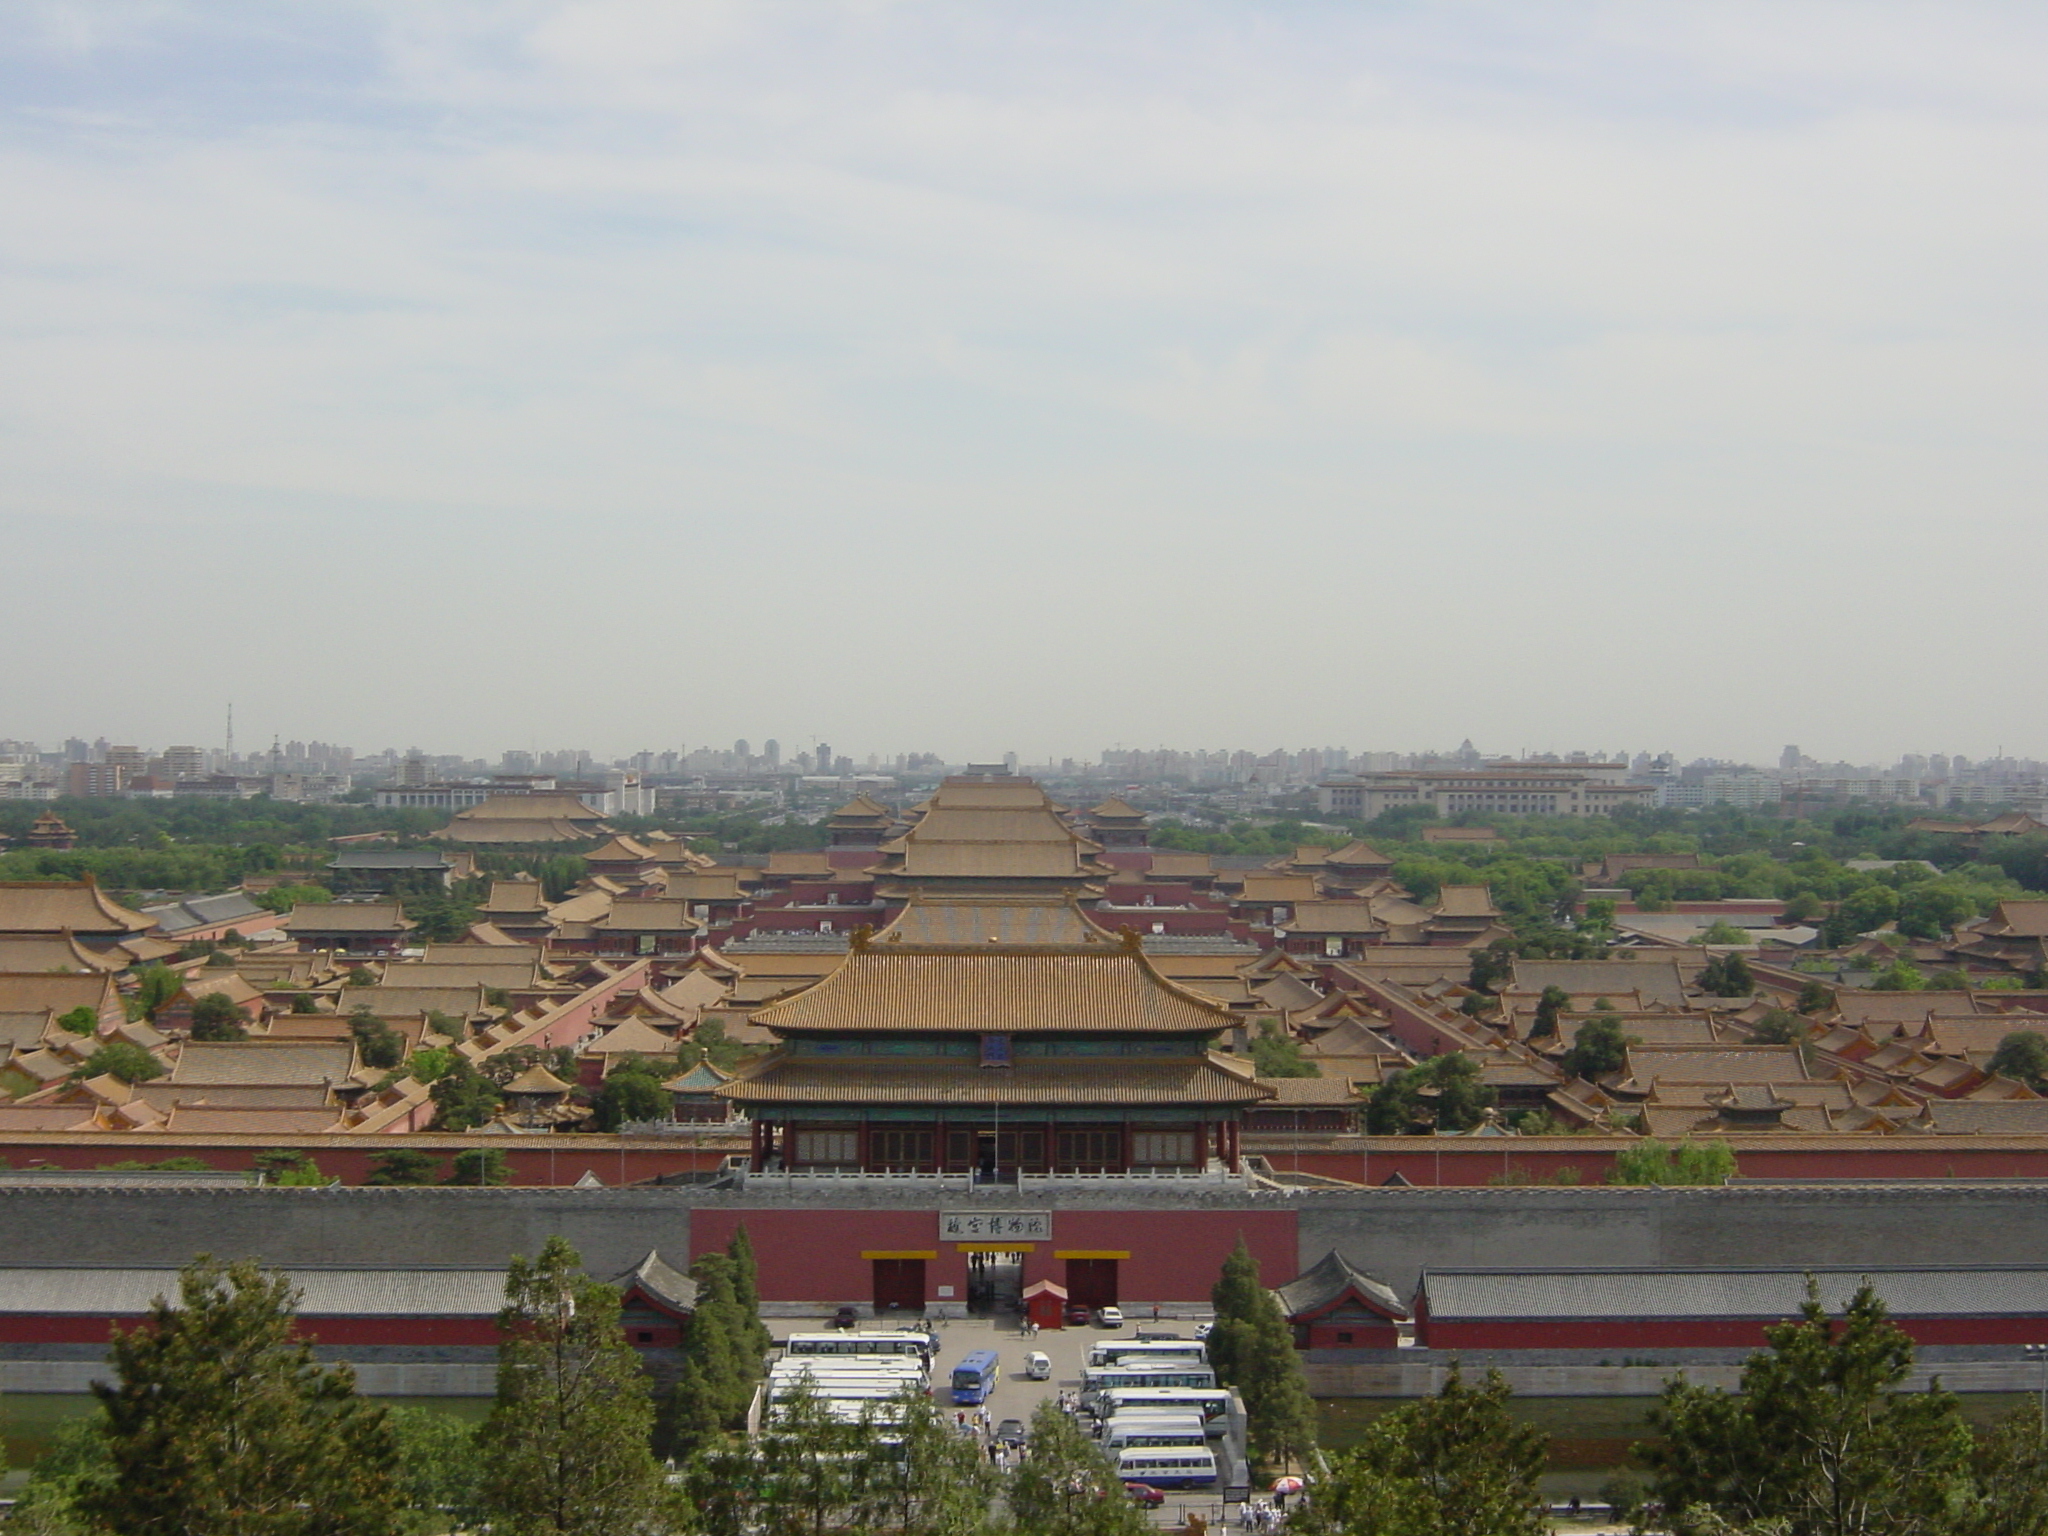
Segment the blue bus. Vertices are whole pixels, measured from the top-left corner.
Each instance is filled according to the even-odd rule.
[[[953,1401],[957,1404],[979,1404],[987,1399],[1000,1376],[999,1358],[994,1351],[980,1350],[969,1354],[953,1368],[951,1379]]]

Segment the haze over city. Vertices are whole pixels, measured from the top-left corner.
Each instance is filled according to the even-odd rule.
[[[574,739],[605,753],[782,731],[967,758],[1012,748],[1033,762],[1161,741],[1561,750],[1607,741],[1769,763],[1788,740],[1857,762],[1917,751],[2048,755],[1985,619],[1998,574],[2041,554],[2042,14],[2008,6],[689,5],[524,3],[486,6],[20,5],[0,17],[8,361],[0,393],[0,522],[16,552],[15,633],[61,637],[63,666],[13,668],[4,697],[12,733],[212,742],[229,696],[256,731],[477,753]]]

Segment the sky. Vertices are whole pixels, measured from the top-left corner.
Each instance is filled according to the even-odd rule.
[[[749,740],[1034,761],[1121,747],[1626,748],[1773,761],[1788,741],[1823,759],[1886,761],[1904,751],[2048,756],[2029,572],[2044,568],[2048,8],[2020,3],[1223,3],[1219,0],[557,0],[11,4],[0,14],[0,545],[9,558],[0,736],[217,743],[229,699],[239,733],[473,754],[579,745],[604,755]]]

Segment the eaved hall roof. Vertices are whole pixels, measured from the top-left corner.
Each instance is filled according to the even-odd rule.
[[[1355,1291],[1372,1305],[1392,1317],[1407,1318],[1409,1309],[1385,1282],[1354,1267],[1335,1250],[1331,1250],[1322,1260],[1294,1280],[1274,1289],[1285,1315],[1298,1317],[1328,1306],[1349,1291]]]
[[[0,882],[0,933],[58,933],[66,931],[89,934],[110,932],[139,933],[154,927],[151,918],[113,902],[90,877],[78,882],[41,881]]]
[[[872,943],[850,953],[844,963],[816,985],[752,1014],[753,1022],[779,1033],[803,1031],[858,1031],[1020,1033],[1078,1032],[1215,1033],[1232,1023],[1230,1012],[1162,978],[1138,951],[1120,946],[1013,951]]]
[[[715,1090],[716,1097],[746,1104],[840,1103],[932,1105],[1039,1104],[1205,1105],[1257,1103],[1271,1097],[1271,1090],[1210,1057],[1121,1058],[1108,1071],[1100,1060],[1027,1058],[997,1072],[969,1063],[922,1060],[885,1061],[776,1056],[743,1070],[734,1080]]]

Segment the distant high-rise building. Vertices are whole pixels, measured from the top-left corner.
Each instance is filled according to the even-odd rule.
[[[1789,771],[1797,769],[1801,765],[1802,754],[1800,748],[1795,745],[1786,745],[1781,753],[1780,760],[1780,766],[1782,770]]]
[[[779,743],[778,739],[770,738],[763,743],[763,757],[767,765],[771,770],[779,768],[781,760]]]
[[[733,754],[736,761],[736,766],[744,768],[750,757],[750,744],[747,739],[737,739],[733,748]]]
[[[833,753],[829,744],[821,741],[815,749],[815,759],[817,766],[817,771],[821,774],[830,773],[833,760]]]

